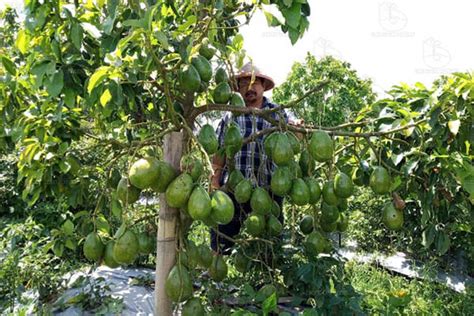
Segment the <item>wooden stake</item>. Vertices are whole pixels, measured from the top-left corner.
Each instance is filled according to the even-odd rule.
[[[156,275],[155,280],[155,315],[160,316],[172,316],[172,303],[165,292],[165,282],[170,270],[174,266],[176,259],[176,229],[177,217],[179,213],[178,209],[173,208],[168,205],[165,198],[165,194],[160,194],[160,201],[159,219],[157,237]],[[169,163],[177,170],[179,170],[179,166],[182,155],[183,147],[183,134],[180,132],[173,132],[165,136],[164,141],[164,160]]]

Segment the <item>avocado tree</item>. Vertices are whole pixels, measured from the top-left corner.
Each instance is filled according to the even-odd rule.
[[[209,156],[224,153],[229,161],[244,143],[259,142],[277,165],[271,185],[272,190],[309,214],[300,230],[309,234],[303,243],[308,260],[317,261],[318,254],[332,251],[325,233],[347,226],[346,217],[342,214],[353,191],[353,182],[369,184],[377,194],[388,194],[400,187],[403,179],[413,177],[409,168],[405,173],[390,165],[391,151],[384,150],[384,144],[398,144],[397,138],[412,136],[414,130],[426,132],[435,127],[441,132],[450,131],[449,141],[464,147],[455,147],[457,162],[451,166],[463,170],[452,182],[458,184],[460,200],[472,195],[472,171],[465,162],[470,156],[470,140],[465,138],[464,122],[472,122],[472,111],[462,108],[472,101],[472,77],[467,75],[456,77],[462,88],[444,96],[444,104],[430,98],[422,105],[380,102],[363,108],[354,121],[333,126],[323,126],[313,122],[308,126],[290,126],[278,119],[283,108],[297,108],[303,100],[322,91],[331,81],[326,78],[316,82],[300,96],[273,109],[244,108],[241,95],[232,92],[234,67],[242,64],[245,54],[242,49],[243,39],[237,30],[258,10],[263,9],[270,26],[280,26],[294,44],[308,26],[309,5],[306,0],[284,1],[132,1],[126,4],[113,0],[92,2],[82,5],[60,1],[27,1],[25,21],[17,33],[12,51],[2,51],[1,88],[2,146],[14,145],[19,154],[18,181],[23,187],[22,197],[30,206],[47,197],[66,197],[70,207],[78,209],[94,200],[95,208],[80,215],[88,218],[89,229],[83,244],[84,257],[95,262],[102,260],[111,267],[133,263],[139,252],[150,251],[150,241],[134,234],[129,212],[142,193],[160,194],[157,239],[155,301],[156,315],[172,314],[172,302],[185,302],[185,310],[203,309],[193,297],[193,290],[188,270],[200,264],[217,283],[227,276],[226,262],[221,255],[211,256],[209,246],[197,247],[186,239],[191,221],[201,221],[218,232],[217,224],[226,224],[232,217],[235,208],[225,190],[211,190],[206,177],[211,173]],[[255,182],[230,169],[231,173],[227,189],[242,201],[250,200],[254,213],[248,217],[242,235],[252,242],[271,245],[282,229],[277,210],[268,193],[269,188],[254,187]],[[223,143],[219,144],[212,128],[207,125],[198,128],[199,118],[214,112],[230,112],[234,115],[261,116],[273,125],[244,139],[233,123],[227,128]],[[93,168],[83,168],[76,146],[82,139],[88,139],[107,154],[106,162]],[[398,222],[386,226],[399,229],[403,211],[398,198],[384,210],[388,223],[394,215]],[[103,214],[118,214],[122,223],[113,235]],[[252,260],[271,273],[271,257]],[[270,4],[276,6],[284,18],[283,22],[264,9]],[[249,258],[244,251],[242,256],[234,257],[234,264],[246,267]],[[300,143],[292,133],[305,135]],[[404,157],[397,165],[411,165]],[[74,224],[65,222],[68,231]],[[434,121],[434,115],[443,118]]]
[[[273,97],[278,103],[285,104],[291,99],[300,97],[323,79],[330,81],[319,93],[313,94],[304,99],[294,111],[307,122],[315,122],[329,127],[369,117],[378,121],[369,130],[399,126],[409,121],[413,123],[415,117],[428,119],[429,128],[424,129],[416,128],[407,130],[398,137],[384,137],[379,141],[374,141],[372,149],[362,137],[346,153],[360,165],[356,172],[368,179],[368,172],[361,173],[368,168],[368,163],[374,156],[374,150],[382,151],[380,157],[385,165],[395,177],[395,183],[391,190],[396,194],[399,206],[404,205],[399,199],[399,195],[408,200],[404,233],[399,236],[403,246],[413,250],[418,254],[424,253],[431,257],[442,256],[449,253],[453,255],[455,250],[465,250],[468,261],[472,263],[472,222],[470,218],[471,205],[463,192],[458,190],[460,183],[464,191],[471,192],[468,168],[471,153],[469,146],[472,142],[472,114],[469,113],[471,74],[456,74],[449,77],[445,76],[434,82],[434,87],[430,89],[421,84],[410,87],[404,84],[393,88],[387,92],[389,96],[374,103],[375,95],[372,91],[370,80],[361,80],[347,62],[340,61],[330,56],[318,60],[308,53],[304,63],[295,62],[290,74],[285,82],[274,90]],[[442,115],[438,112],[454,102],[458,102],[458,110]],[[421,183],[421,177],[427,179],[425,184]],[[436,192],[426,193],[438,186]],[[423,103],[423,112],[418,108]],[[450,157],[442,153],[451,152]],[[416,178],[412,173],[417,174],[420,178]]]

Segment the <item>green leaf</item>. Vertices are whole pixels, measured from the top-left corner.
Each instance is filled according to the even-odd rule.
[[[115,105],[120,106],[123,104],[124,98],[123,91],[121,85],[119,84],[115,81],[111,81],[109,87],[107,88],[111,91],[112,97],[112,99]]]
[[[64,249],[64,245],[58,240],[54,243],[53,250],[54,253],[57,257],[61,257],[63,253]]]
[[[127,228],[126,223],[125,225],[124,221],[117,231],[114,236],[115,239],[117,239],[121,237],[125,232]]]
[[[70,249],[73,250],[75,250],[77,246],[75,242],[72,239],[68,238],[65,243],[65,246]]]
[[[36,76],[35,81],[35,88],[39,88],[43,83],[43,78],[45,74],[52,75],[55,73],[56,69],[56,64],[54,61],[46,60],[41,60],[35,64],[31,70],[31,73],[35,75]]]
[[[421,212],[422,212],[421,222],[423,226],[427,224],[431,216],[431,205],[427,205],[425,202],[422,206]]]
[[[131,26],[135,28],[141,28],[145,29],[147,27],[146,20],[142,19],[130,19],[123,22],[124,27],[125,26]]]
[[[464,190],[470,194],[470,199],[472,204],[474,200],[474,176],[471,175],[463,178],[461,178],[461,184]]]
[[[110,89],[106,89],[102,94],[100,98],[100,103],[103,107],[104,106],[112,99],[112,96],[109,90]]]
[[[17,37],[15,44],[16,46],[22,54],[25,54],[28,50],[30,41],[29,37],[26,33],[23,29],[19,31]]]
[[[84,216],[89,216],[89,211],[83,210],[85,211],[81,211],[75,214],[74,213],[74,218],[77,219]]]
[[[292,45],[294,45],[297,41],[299,37],[299,31],[292,28],[289,28],[289,37]]]
[[[242,49],[243,45],[243,36],[240,34],[235,35],[232,42],[232,46],[238,51]]]
[[[116,10],[118,3],[119,5],[119,0],[108,0],[107,3],[107,11],[108,15],[104,22],[102,26],[103,26],[104,33],[105,33],[109,36],[113,28],[116,17],[117,13],[116,15],[117,10]]]
[[[272,311],[276,310],[277,304],[277,299],[276,294],[274,291],[262,304],[263,314],[266,315],[267,315]]]
[[[71,167],[70,163],[66,160],[62,160],[59,162],[59,166],[62,173],[66,174],[71,168]]]
[[[94,74],[90,77],[89,82],[87,88],[88,93],[90,94],[94,88],[106,78],[108,73],[110,69],[110,67],[106,66],[104,66],[97,69]]]
[[[64,101],[67,106],[72,107],[75,105],[76,95],[74,90],[67,87],[63,90],[64,96]]]
[[[413,159],[415,160],[410,160],[402,166],[401,171],[407,176],[409,176],[417,166],[419,162],[419,160]]]
[[[275,27],[281,25],[281,22],[271,13],[267,11],[263,11],[267,21],[268,26]]]
[[[70,38],[74,46],[79,50],[80,50],[82,44],[83,36],[83,30],[80,24],[78,23],[73,23],[71,27],[70,34]]]
[[[299,3],[293,3],[293,5],[288,9],[283,8],[281,11],[284,17],[285,17],[286,23],[290,28],[297,29],[301,18],[301,4]]]
[[[307,30],[309,26],[309,22],[307,18],[308,17],[301,17],[301,18],[298,30],[299,30],[300,35],[302,34]]]
[[[422,236],[422,244],[425,248],[429,248],[432,243],[433,243],[436,231],[434,225],[430,225],[423,231]]]
[[[62,70],[60,69],[51,77],[49,82],[46,83],[46,89],[48,93],[51,97],[55,97],[59,95],[61,92],[64,85],[64,74]]]
[[[450,247],[450,239],[448,235],[443,231],[439,231],[436,237],[436,248],[439,254],[439,255],[443,255],[447,252]]]
[[[74,224],[69,219],[65,221],[62,226],[62,231],[63,231],[65,235],[70,236],[73,234],[74,230]]]
[[[103,24],[102,23],[102,28],[105,34],[110,35],[112,31],[115,21],[115,16],[108,16],[105,20]]]
[[[97,216],[95,223],[98,230],[103,232],[107,234],[109,234],[110,228],[110,226],[107,220],[102,213],[101,215]]]
[[[288,7],[292,7],[291,6],[293,2],[293,0],[283,0],[284,5]]]
[[[187,30],[189,27],[197,22],[197,19],[195,15],[190,15],[187,19],[187,21],[183,24],[179,25],[178,30],[178,31],[182,32]],[[217,8],[217,5],[216,6]]]
[[[12,75],[15,76],[16,74],[16,69],[15,65],[8,57],[4,56],[2,56],[1,61],[2,59],[2,63],[7,71]]]
[[[158,30],[159,31],[154,32],[154,34],[156,38],[160,43],[163,47],[165,49],[169,49],[169,45],[168,40],[166,36],[163,32]]]
[[[58,153],[57,151],[58,155],[64,155],[69,147],[69,144],[66,142],[62,142],[59,146]]]
[[[400,176],[396,176],[393,180],[390,187],[390,192],[394,191],[402,184],[402,180]]]
[[[117,219],[121,219],[122,215],[122,207],[119,201],[115,198],[113,198],[111,203],[111,207],[112,213]]]

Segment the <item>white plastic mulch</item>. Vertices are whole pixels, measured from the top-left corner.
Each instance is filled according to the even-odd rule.
[[[89,274],[84,271],[78,271],[67,275],[68,283],[70,286],[81,276],[88,276],[92,280],[105,279],[104,283],[110,287],[110,296],[123,299],[123,309],[120,315],[153,315],[154,307],[154,291],[152,286],[146,286],[139,282],[140,285],[135,285],[137,279],[150,280],[154,280],[155,275],[155,271],[151,269],[141,268],[120,268],[112,269],[105,266],[101,266]],[[421,263],[408,258],[404,253],[397,253],[391,256],[386,256],[379,254],[362,254],[356,251],[356,246],[353,244],[346,247],[340,248],[336,251],[340,256],[348,260],[353,260],[357,262],[370,264],[377,263],[386,269],[406,276],[410,278],[420,278],[441,283],[458,292],[465,292],[466,288],[469,284],[474,284],[473,278],[458,274],[452,274],[441,271],[432,271],[428,275],[426,272],[426,267]],[[66,316],[75,315],[94,315],[84,311],[78,307],[73,306],[64,310],[55,312],[55,315],[62,315]],[[64,302],[89,289],[82,287],[70,288],[61,296],[60,300]]]

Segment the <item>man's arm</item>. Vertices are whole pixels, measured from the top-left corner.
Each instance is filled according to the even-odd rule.
[[[210,180],[210,185],[212,189],[216,189],[220,188],[220,181],[225,163],[225,155],[217,153],[212,157],[212,163],[213,175]],[[220,122],[216,131],[218,138],[219,148],[223,147],[224,137],[224,133],[227,120],[225,116]]]
[[[216,189],[220,188],[220,180],[224,166],[225,162],[225,156],[222,156],[218,154],[215,154],[212,159],[212,166],[214,174],[211,178],[211,188]]]
[[[284,116],[287,123],[287,124],[292,125],[298,127],[302,127],[304,124],[304,119],[299,119],[295,117],[293,113],[292,112],[291,118],[286,111],[284,111]],[[299,140],[302,140],[304,137],[304,135],[305,134],[296,132],[295,135]]]

